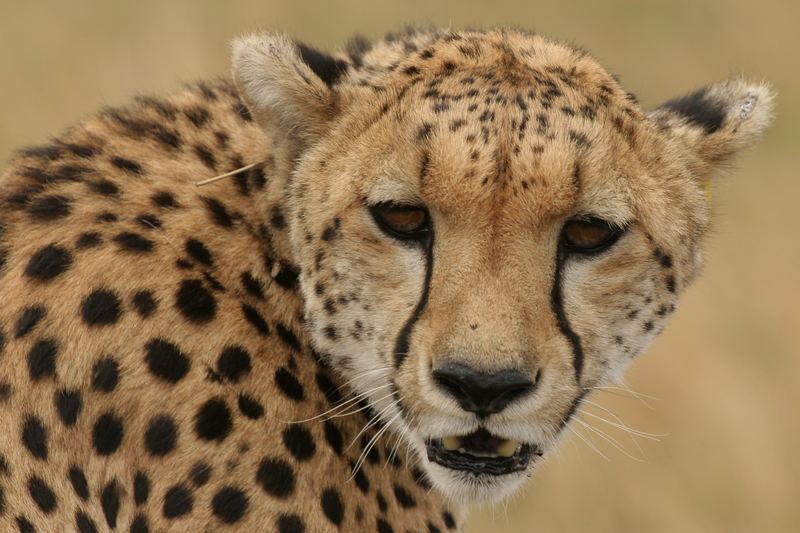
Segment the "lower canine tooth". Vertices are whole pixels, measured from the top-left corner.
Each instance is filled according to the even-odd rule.
[[[458,449],[461,445],[461,439],[456,436],[446,436],[442,440],[443,447],[447,450],[454,450]]]
[[[497,447],[497,455],[504,457],[512,457],[516,451],[519,446],[519,442],[512,440],[505,440]]]

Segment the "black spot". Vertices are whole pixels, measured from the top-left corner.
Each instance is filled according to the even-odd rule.
[[[200,280],[193,279],[191,280],[184,280],[177,292],[175,305],[189,321],[197,323],[204,323],[213,319],[216,313],[217,304],[213,296],[204,286]]]
[[[115,222],[119,220],[118,216],[113,213],[109,212],[105,212],[98,215],[97,214],[96,220],[100,222]]]
[[[136,472],[134,479],[134,501],[137,506],[146,502],[148,498],[150,489],[150,482],[147,476],[141,472]]]
[[[115,156],[111,158],[111,164],[119,169],[133,174],[140,175],[143,173],[143,169],[141,165],[134,161],[121,157]]]
[[[212,398],[204,403],[196,413],[194,426],[196,434],[202,439],[212,441],[210,440],[222,441],[227,437],[232,428],[232,416],[230,410],[225,402],[222,398]]]
[[[72,426],[76,423],[83,405],[81,393],[77,390],[62,389],[56,392],[54,398],[55,407],[63,424],[68,427]]]
[[[328,402],[332,404],[336,404],[340,402],[342,398],[336,385],[333,383],[325,372],[321,371],[316,373],[315,379],[319,389],[325,396]]]
[[[88,182],[87,184],[92,191],[98,194],[105,196],[117,196],[119,193],[119,187],[114,183],[106,179],[101,179],[94,181]]]
[[[153,292],[148,290],[142,290],[134,294],[132,301],[134,307],[136,311],[142,318],[146,318],[152,315],[157,308],[157,302],[153,295]]]
[[[84,299],[81,306],[81,315],[84,322],[90,326],[104,326],[116,323],[121,314],[121,303],[115,292],[108,290],[95,290]]]
[[[89,492],[87,480],[82,469],[76,466],[71,466],[68,472],[68,477],[75,493],[80,499],[86,501],[89,497]]]
[[[299,402],[305,400],[304,390],[303,386],[297,379],[294,374],[282,366],[275,372],[275,381],[279,388],[286,396],[295,401]]]
[[[274,205],[271,212],[270,222],[272,226],[276,229],[280,230],[285,228],[287,224],[284,216],[279,207],[280,206]]]
[[[162,222],[155,215],[149,214],[143,214],[136,217],[135,220],[136,222],[145,228],[150,230],[155,229],[161,228]]]
[[[362,493],[367,494],[370,487],[370,483],[363,468],[355,469],[355,463],[351,461],[350,464],[350,469],[354,472],[352,476],[354,481],[359,489]]]
[[[76,522],[76,526],[79,533],[97,533],[97,528],[95,523],[87,514],[82,511],[77,511],[75,516]]]
[[[147,517],[142,513],[136,515],[131,525],[130,533],[149,533],[149,527]]]
[[[176,518],[190,513],[193,507],[193,496],[189,489],[183,485],[176,485],[168,489],[164,497],[163,510],[163,515],[167,518]]]
[[[399,505],[404,508],[412,508],[416,506],[416,502],[412,495],[403,487],[395,483],[394,490],[395,498]]]
[[[152,339],[145,346],[147,352],[146,359],[150,372],[157,377],[171,383],[176,383],[182,379],[188,372],[190,365],[190,361],[187,356],[183,354],[177,346],[167,341],[160,339]]]
[[[107,523],[110,528],[115,529],[120,505],[120,492],[118,484],[116,480],[112,480],[103,488],[100,497],[101,506]]]
[[[205,204],[210,213],[213,222],[219,226],[228,228],[233,226],[233,219],[224,204],[218,200],[213,198],[202,198]]]
[[[155,244],[152,240],[146,238],[136,233],[130,232],[123,232],[114,236],[112,239],[120,248],[127,251],[144,253],[151,252]]]
[[[378,504],[379,509],[382,513],[386,513],[388,509],[388,504],[383,495],[379,490],[376,494],[376,500]]]
[[[93,427],[92,436],[93,446],[99,455],[109,455],[114,453],[118,449],[123,437],[123,428],[122,421],[117,415],[112,412],[107,412],[100,416],[95,423]]]
[[[441,533],[441,530],[432,523],[430,522],[431,521],[427,522],[428,533]]]
[[[193,238],[191,238],[186,241],[185,248],[187,254],[200,263],[207,266],[213,266],[213,257],[211,253],[202,242]]]
[[[241,282],[247,293],[259,299],[264,299],[263,288],[261,282],[254,277],[252,275],[250,272],[243,272],[241,275]]]
[[[321,496],[321,505],[324,513],[329,520],[334,524],[338,526],[341,525],[344,515],[344,509],[342,501],[338,491],[332,488],[329,488],[324,491]]]
[[[0,403],[6,402],[10,398],[12,391],[11,384],[7,383],[0,382]]]
[[[178,431],[175,422],[170,416],[164,415],[160,415],[151,419],[144,436],[145,447],[150,454],[157,457],[162,457],[168,454],[174,449],[176,444]]]
[[[674,293],[676,292],[676,282],[674,276],[671,275],[667,277],[666,282],[666,287],[669,292]]]
[[[246,106],[241,102],[236,102],[233,107],[234,111],[238,114],[243,121],[248,122],[252,122],[253,120],[252,116]]]
[[[285,498],[293,493],[295,486],[295,476],[292,467],[285,461],[281,459],[263,458],[260,464],[256,476],[256,480],[265,492],[270,495],[277,498]]]
[[[442,515],[445,526],[449,529],[455,529],[456,527],[456,523],[454,518],[450,512],[446,511]]]
[[[210,170],[215,171],[217,167],[217,162],[215,157],[213,153],[205,146],[199,144],[192,147],[195,154],[206,167]]]
[[[29,376],[32,381],[37,381],[43,378],[55,376],[55,361],[58,351],[57,344],[51,339],[37,341],[28,353],[27,360]]]
[[[16,516],[15,521],[20,533],[37,533],[32,523],[23,516]]]
[[[377,529],[378,533],[394,533],[392,526],[382,518],[377,518]]]
[[[326,441],[331,447],[337,455],[341,455],[343,451],[343,438],[341,433],[334,423],[327,419],[324,424],[324,432]],[[360,468],[358,472],[362,472]],[[357,473],[355,477],[358,477]]]
[[[199,128],[203,126],[207,123],[210,118],[210,114],[208,110],[199,106],[195,106],[184,110],[185,116],[191,121],[194,126]]]
[[[231,381],[238,382],[241,378],[249,373],[251,369],[251,359],[249,354],[244,348],[237,346],[231,346],[224,349],[218,360],[217,367],[219,374]]]
[[[70,199],[60,195],[46,195],[38,198],[29,204],[26,210],[33,220],[45,222],[54,220],[68,216],[71,211]]]
[[[98,246],[102,242],[101,235],[96,232],[85,232],[80,235],[76,242],[76,247],[83,249],[90,248]]]
[[[199,462],[193,465],[190,473],[190,477],[193,485],[198,488],[207,484],[211,476],[211,468],[207,463]]]
[[[273,279],[276,283],[285,289],[289,290],[293,290],[298,286],[299,269],[291,265],[283,264],[278,273]]]
[[[47,431],[40,418],[34,415],[28,415],[23,422],[21,433],[21,440],[26,449],[37,459],[47,460],[48,454],[48,445],[47,441],[48,437]]]
[[[14,330],[15,334],[15,338],[21,338],[30,332],[46,314],[46,309],[40,305],[36,305],[25,308],[17,320]]]
[[[50,244],[36,251],[31,258],[25,268],[25,274],[29,277],[44,281],[50,280],[63,273],[72,265],[72,256],[68,250],[61,246]]]
[[[242,311],[246,320],[263,336],[269,335],[269,327],[267,323],[258,311],[253,307],[244,303],[242,305]]]
[[[276,323],[276,330],[279,337],[288,347],[294,351],[301,351],[301,346],[300,342],[295,334],[288,328],[280,323]]]
[[[418,468],[413,468],[411,472],[414,479],[415,483],[426,491],[429,491],[432,487],[431,482],[427,478],[425,474]]]
[[[179,206],[179,205],[172,193],[164,191],[153,194],[151,198],[152,201],[156,206],[164,208],[175,208]]]
[[[299,425],[293,424],[285,429],[282,436],[284,445],[294,458],[301,462],[309,459],[314,455],[316,449],[313,438],[310,431]]]
[[[305,533],[305,526],[301,518],[295,514],[280,514],[276,521],[276,525],[278,533]]]
[[[303,44],[298,42],[297,46],[303,61],[327,86],[333,86],[336,82],[348,69],[348,63]]]
[[[643,331],[646,333],[652,331],[654,327],[654,323],[652,321],[648,321],[643,324]]]
[[[661,107],[674,112],[682,116],[691,123],[704,128],[706,134],[713,133],[722,127],[726,116],[726,110],[722,101],[714,99],[710,97],[708,88],[703,88],[688,95],[665,102]]]
[[[32,476],[28,481],[27,486],[30,496],[42,512],[48,514],[54,511],[57,506],[57,499],[55,494],[45,481],[37,476]]]
[[[238,405],[241,412],[248,418],[255,420],[261,418],[265,412],[263,406],[254,399],[243,393],[238,396]]]
[[[248,499],[244,492],[236,488],[227,486],[219,490],[212,499],[212,513],[224,523],[232,524],[237,522],[243,517],[247,510],[248,506]]]

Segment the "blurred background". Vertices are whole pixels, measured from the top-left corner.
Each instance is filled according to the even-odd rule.
[[[563,1],[547,3],[534,0],[452,1],[396,0],[259,1],[141,0],[136,2],[78,1],[2,2],[0,8],[0,156],[3,166],[15,148],[42,141],[102,106],[123,103],[135,93],[175,91],[184,82],[228,72],[228,42],[238,34],[260,28],[279,28],[312,45],[328,48],[340,46],[356,31],[373,38],[412,22],[454,27],[514,25],[587,47],[647,108],[709,82],[738,74],[770,81],[779,91],[777,120],[763,144],[740,158],[735,169],[720,178],[714,198],[717,217],[704,275],[684,297],[682,307],[650,352],[634,364],[626,379],[633,392],[610,390],[589,398],[599,405],[580,418],[606,438],[580,424],[522,493],[506,504],[477,511],[469,523],[468,532],[800,532],[800,242],[797,216],[800,181],[797,174],[800,133],[800,3],[790,0]],[[660,435],[658,441],[630,437],[618,420],[637,430]]]

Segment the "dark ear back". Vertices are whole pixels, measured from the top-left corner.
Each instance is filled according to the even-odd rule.
[[[302,43],[297,43],[301,58],[320,79],[331,88],[336,82],[348,69],[348,63],[344,61],[310,47]]]
[[[739,78],[708,86],[682,97],[670,100],[649,113],[649,118],[661,128],[676,137],[687,151],[694,170],[701,179],[711,175],[715,168],[743,149],[759,141],[772,120],[774,93],[768,85],[761,83],[749,83]]]

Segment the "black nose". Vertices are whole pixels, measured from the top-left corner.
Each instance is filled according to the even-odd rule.
[[[433,371],[433,376],[437,383],[453,395],[464,410],[476,413],[478,417],[483,418],[501,411],[513,401],[530,392],[534,386],[534,381],[520,371],[514,370],[506,370],[496,373],[489,374],[477,372],[466,365],[455,363],[446,363]]]

